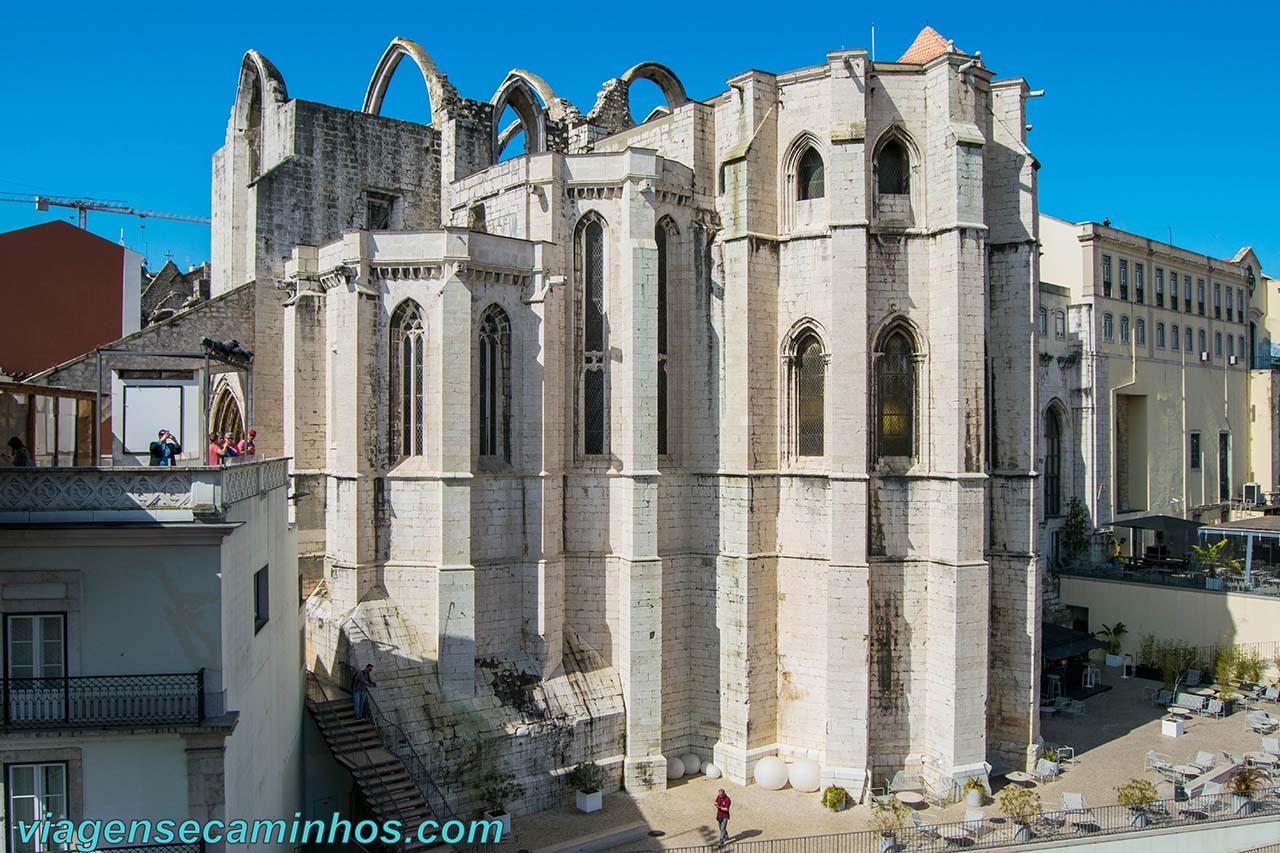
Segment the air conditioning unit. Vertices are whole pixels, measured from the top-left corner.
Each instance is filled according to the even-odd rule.
[[[1206,351],[1202,351],[1200,354],[1200,361],[1205,362],[1210,361],[1210,354]]]
[[[1245,506],[1257,506],[1264,503],[1264,496],[1260,484],[1255,482],[1245,483],[1243,487],[1243,498]]]
[[[1238,364],[1239,358],[1238,356],[1233,355],[1229,357],[1229,364],[1234,365]]]

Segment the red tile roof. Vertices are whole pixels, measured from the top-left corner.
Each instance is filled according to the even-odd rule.
[[[926,25],[920,32],[910,47],[899,59],[898,63],[925,64],[951,51],[962,54],[941,35],[931,27]]]

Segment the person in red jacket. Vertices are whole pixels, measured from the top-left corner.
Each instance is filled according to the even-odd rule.
[[[727,827],[730,816],[731,799],[726,793],[724,789],[719,790],[714,802],[716,809],[716,817],[720,831],[720,835],[717,844],[722,847],[728,841]]]

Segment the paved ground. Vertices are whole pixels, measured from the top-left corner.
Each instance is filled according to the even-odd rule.
[[[636,799],[622,792],[606,797],[603,811],[592,815],[579,814],[571,803],[561,809],[514,818],[512,842],[501,845],[501,851],[538,850],[640,821],[662,836],[620,846],[619,850],[654,849],[697,845],[715,841],[717,834],[712,803],[718,788],[723,786],[734,800],[731,835],[736,841],[846,832],[871,828],[869,808],[864,805],[836,814],[821,808],[819,794],[803,794],[793,790],[769,791],[753,785],[746,788],[701,776],[675,782],[666,792]],[[1223,719],[1197,717],[1188,722],[1184,736],[1175,740],[1160,734],[1162,710],[1142,701],[1142,687],[1154,686],[1154,682],[1113,679],[1114,689],[1086,700],[1086,714],[1078,718],[1045,719],[1041,728],[1046,743],[1074,746],[1078,761],[1067,766],[1059,780],[1035,787],[1048,808],[1060,804],[1062,792],[1082,793],[1090,806],[1114,803],[1114,788],[1136,776],[1157,782],[1156,774],[1144,771],[1146,751],[1153,750],[1169,755],[1177,765],[1194,758],[1198,750],[1212,751],[1223,764],[1222,749],[1237,753],[1260,749],[1260,738],[1249,730],[1243,711]],[[964,804],[920,809],[922,818],[937,823],[964,819]],[[1161,797],[1172,797],[1171,785],[1159,784]],[[998,805],[991,803],[983,808],[989,815],[999,815]],[[998,795],[1004,780],[995,780]]]

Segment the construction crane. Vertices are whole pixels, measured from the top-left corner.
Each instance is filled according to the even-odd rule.
[[[34,204],[37,210],[46,211],[51,207],[71,208],[77,210],[77,225],[83,229],[87,228],[87,212],[91,210],[147,218],[206,224],[211,223],[209,218],[190,215],[138,209],[130,206],[125,201],[87,198],[80,198],[0,192],[0,202],[4,202]]]

